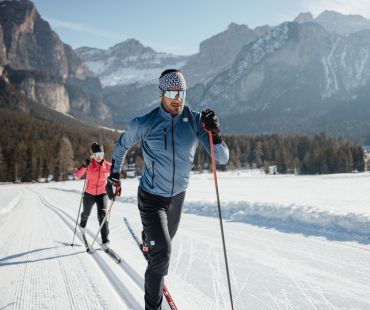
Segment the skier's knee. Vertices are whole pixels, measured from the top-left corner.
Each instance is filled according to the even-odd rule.
[[[167,275],[168,271],[171,252],[172,246],[171,248],[171,243],[166,243],[160,246],[155,245],[150,247],[149,253],[151,270],[156,273],[162,275]]]

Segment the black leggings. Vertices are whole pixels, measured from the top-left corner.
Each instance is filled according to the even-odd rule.
[[[138,192],[138,206],[145,235],[149,248],[149,260],[145,276],[145,310],[154,310],[161,309],[163,290],[163,284],[164,276],[168,273],[171,251],[171,241],[176,233],[180,221],[182,208],[185,196],[185,191],[175,196],[167,198],[147,193],[139,187]]]
[[[93,195],[86,192],[85,191],[83,199],[83,211],[81,214],[81,218],[80,227],[86,227],[87,221],[90,215],[94,202],[97,206],[97,216],[100,225],[105,217],[107,206],[107,195],[105,194],[97,195]],[[109,242],[108,237],[109,232],[108,225],[108,221],[106,221],[101,230],[101,238],[103,243]]]

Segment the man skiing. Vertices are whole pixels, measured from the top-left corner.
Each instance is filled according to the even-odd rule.
[[[107,207],[107,200],[106,189],[107,177],[110,175],[111,163],[104,159],[104,151],[103,146],[95,142],[91,146],[91,152],[92,154],[89,158],[85,159],[82,165],[75,173],[76,178],[80,178],[86,174],[86,185],[83,197],[83,211],[81,214],[81,220],[79,226],[81,233],[85,235],[86,225],[93,206],[96,202],[97,208],[97,213],[99,224],[101,224],[104,218]],[[109,246],[109,241],[108,236],[109,232],[108,223],[106,220],[101,230],[102,249],[106,250]]]
[[[163,290],[164,277],[168,272],[171,250],[171,241],[175,234],[179,225],[182,207],[196,150],[199,142],[203,145],[210,155],[210,144],[208,131],[212,131],[216,161],[220,164],[226,164],[229,157],[229,152],[220,135],[220,124],[218,118],[212,110],[208,109],[201,113],[190,110],[185,104],[186,86],[185,78],[180,70],[170,69],[163,72],[159,78],[160,106],[143,116],[135,118],[130,122],[127,131],[121,135],[115,146],[112,162],[111,173],[108,179],[107,188],[107,194],[111,199],[115,195],[113,189],[114,184],[119,185],[119,176],[127,152],[137,141],[142,140],[142,149],[145,167],[138,191],[138,206],[141,218],[145,240],[149,248],[149,257],[148,264],[145,274],[145,310],[161,309]]]

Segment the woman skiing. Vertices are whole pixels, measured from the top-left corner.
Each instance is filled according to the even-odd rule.
[[[90,215],[93,206],[96,202],[97,208],[97,215],[100,226],[106,214],[107,204],[107,196],[105,188],[107,182],[107,178],[110,174],[111,163],[104,159],[104,151],[103,146],[95,142],[91,146],[91,155],[89,158],[85,159],[82,165],[75,173],[76,178],[82,178],[86,173],[86,184],[85,191],[83,195],[83,211],[81,214],[81,219],[79,227],[81,233],[85,235],[87,221]],[[108,223],[106,220],[101,230],[102,249],[106,250],[109,246],[109,241],[108,236],[109,232]]]

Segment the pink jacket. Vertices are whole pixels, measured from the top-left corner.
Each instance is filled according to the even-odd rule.
[[[87,168],[82,166],[75,173],[76,178],[80,178],[87,173],[86,187],[85,190],[88,193],[94,195],[100,195],[106,193],[105,187],[107,182],[107,178],[110,174],[111,163],[105,160],[104,159],[102,163],[98,163],[95,159],[92,159],[90,164]]]

